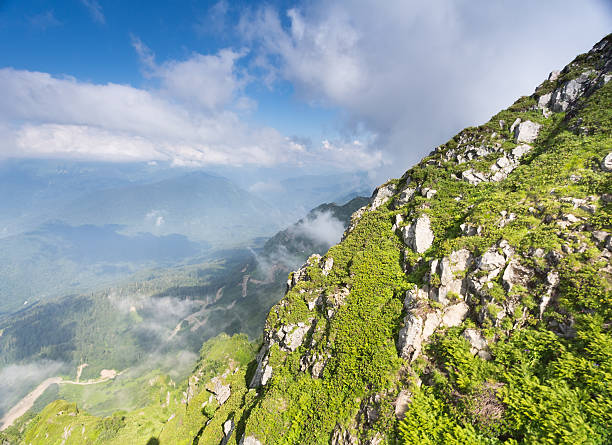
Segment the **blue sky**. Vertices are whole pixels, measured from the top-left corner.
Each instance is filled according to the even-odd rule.
[[[461,128],[479,123],[533,89],[552,69],[560,69],[578,53],[587,50],[612,29],[612,10],[606,1],[514,1],[458,0],[454,2],[366,1],[295,1],[241,2],[78,0],[0,0],[0,94],[5,98],[0,107],[0,157],[46,157],[114,161],[158,161],[197,167],[284,169],[288,166],[306,171],[369,170],[381,175],[397,175]]]

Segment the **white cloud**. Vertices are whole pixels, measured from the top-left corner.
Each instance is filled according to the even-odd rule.
[[[88,10],[94,21],[101,24],[105,24],[106,20],[101,6],[97,0],[81,0],[81,2]]]
[[[362,1],[340,0],[336,2],[314,1],[284,12],[264,6],[245,15],[238,28],[243,40],[240,45],[210,54],[193,53],[184,60],[157,61],[154,53],[135,36],[131,42],[140,58],[147,81],[146,87],[86,82],[70,77],[8,68],[0,69],[0,157],[63,157],[126,161],[166,161],[175,165],[276,166],[322,166],[347,170],[384,168],[386,174],[398,174],[464,126],[481,123],[522,94],[529,94],[550,70],[562,67],[577,53],[587,50],[611,28],[612,16],[599,1],[490,2],[486,0],[449,2]],[[344,118],[341,127],[326,135],[323,128],[321,142],[305,145],[273,128],[247,122],[257,122],[257,104],[247,93],[247,86],[255,82],[271,85],[277,80],[289,81],[298,98],[312,104],[334,108]],[[213,22],[227,19],[229,3],[221,1],[208,12]],[[83,0],[100,23],[104,21],[102,9],[96,0]]]
[[[322,244],[329,247],[339,242],[344,231],[344,223],[336,218],[330,211],[317,213],[311,218],[306,218],[290,228],[290,230],[294,235],[306,237],[318,244]]]
[[[389,163],[380,149],[375,148],[376,146],[369,137],[362,140],[345,141],[341,140],[333,142],[326,139],[321,142],[320,148],[317,152],[320,158],[337,165],[337,168],[344,170],[370,170],[374,168],[383,166]]]
[[[340,108],[347,114],[347,132],[359,133],[360,128],[377,136],[369,145],[380,148],[395,159],[403,169],[465,126],[483,122],[500,109],[507,107],[519,96],[528,94],[551,70],[561,68],[579,53],[587,50],[611,29],[612,17],[604,2],[595,0],[580,2],[565,1],[517,2],[464,0],[456,2],[357,1],[345,0],[334,2],[317,0],[300,8],[284,12],[265,7],[244,16],[240,28],[245,39],[256,49],[258,66],[267,68],[266,79],[282,78],[291,82],[304,100]],[[290,24],[283,26],[281,18],[285,13]]]
[[[192,58],[181,62],[173,61],[160,66],[156,74],[162,79],[163,87],[171,96],[186,102],[194,102],[198,105],[208,109],[218,109],[231,103],[237,90],[244,86],[245,80],[237,77],[234,70],[235,61],[244,54],[225,49],[220,51],[217,55],[207,55],[195,54]]]
[[[237,113],[226,109],[212,110],[202,107],[197,108],[187,107],[179,101],[157,91],[144,90],[125,85],[81,82],[71,77],[54,77],[49,74],[5,68],[0,70],[0,90],[4,98],[0,105],[0,132],[3,137],[0,146],[0,157],[65,157],[114,161],[154,160],[168,161],[178,165],[273,165],[277,163],[295,161],[297,154],[293,143],[273,128],[251,126],[242,121]],[[230,62],[233,56],[221,54],[218,59],[222,65]],[[222,96],[210,99],[212,105],[222,103]]]
[[[342,157],[344,148],[339,146],[329,152],[310,150],[296,139],[284,136],[274,128],[247,124],[239,113],[256,109],[254,101],[241,93],[250,76],[238,72],[236,62],[245,52],[222,50],[213,55],[194,54],[190,59],[157,64],[153,53],[138,38],[133,37],[132,42],[149,76],[159,81],[159,87],[144,89],[112,83],[102,84],[83,82],[68,76],[58,77],[45,73],[5,68],[0,70],[0,91],[4,97],[0,104],[0,158],[15,157],[53,157],[123,162],[136,161],[165,161],[177,166],[219,165],[236,167],[248,165],[258,166],[297,165],[324,163],[342,168],[370,167],[380,159],[362,147],[353,149],[355,164],[348,164]]]
[[[190,103],[202,109],[209,110],[216,110],[229,105],[236,101],[244,102],[245,98],[237,96],[249,79],[245,72],[239,73],[235,62],[246,55],[246,51],[242,50],[237,52],[230,49],[222,49],[217,54],[207,55],[196,53],[186,60],[182,61],[171,60],[160,65],[156,64],[154,54],[138,37],[131,35],[132,45],[138,54],[145,69],[147,77],[160,79],[161,89],[167,96],[186,103]]]
[[[60,362],[48,360],[43,360],[24,364],[10,364],[0,369],[0,414],[7,412],[10,409],[24,396],[37,385],[45,379],[49,377],[57,375],[65,365]]]
[[[52,124],[32,125],[26,124],[16,132],[16,146],[34,156],[47,157],[60,154],[73,158],[82,159],[92,158],[92,151],[97,159],[115,161],[144,161],[152,158],[163,159],[164,155],[156,150],[155,146],[144,138],[136,136],[123,135],[84,125],[62,125]]]

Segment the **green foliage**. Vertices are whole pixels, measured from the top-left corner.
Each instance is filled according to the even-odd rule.
[[[330,320],[320,345],[329,345],[331,356],[327,362],[322,380],[303,374],[296,378],[295,371],[301,349],[284,358],[270,359],[275,362],[272,382],[267,385],[265,398],[253,408],[246,425],[248,433],[265,439],[265,443],[317,443],[328,440],[339,419],[347,419],[356,414],[362,398],[391,386],[394,374],[400,365],[395,344],[396,329],[402,310],[401,296],[407,286],[400,264],[400,247],[397,236],[392,233],[388,216],[380,213],[367,213],[358,226],[342,243],[330,249],[328,256],[334,257],[334,268],[327,277],[320,276],[316,279],[333,289],[350,281],[351,291],[345,303],[338,308],[335,316]],[[283,308],[283,314],[301,305],[296,301],[303,297],[295,287],[286,298],[288,305]],[[268,321],[268,325],[284,318],[275,316],[273,310]],[[380,418],[380,428],[387,424]],[[312,269],[311,277],[317,273]]]
[[[458,423],[454,414],[450,411],[448,406],[427,391],[414,388],[410,408],[405,417],[399,424],[400,435],[405,444],[424,445],[449,444],[460,445],[468,444],[481,445],[494,445],[502,442],[494,438],[490,438],[478,433],[472,425]],[[509,440],[503,443],[511,445],[515,441]]]

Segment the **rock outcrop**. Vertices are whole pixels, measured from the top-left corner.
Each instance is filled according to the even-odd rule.
[[[405,244],[418,253],[422,253],[431,247],[434,239],[434,235],[431,226],[431,222],[429,218],[425,213],[417,218],[409,225],[402,228],[402,234]]]

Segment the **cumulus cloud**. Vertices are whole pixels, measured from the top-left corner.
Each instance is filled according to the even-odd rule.
[[[0,149],[0,157],[65,157],[114,161],[146,160],[171,162],[177,165],[271,165],[281,162],[288,162],[295,158],[293,142],[271,127],[253,127],[241,120],[238,114],[229,110],[196,110],[190,109],[156,91],[143,90],[126,85],[81,82],[71,77],[54,77],[49,74],[4,68],[0,70],[0,88],[4,99],[0,105],[0,133],[4,137]],[[207,101],[212,107],[224,101],[222,96],[201,96],[199,101]],[[172,73],[184,70],[173,65],[162,69]],[[231,60],[233,56],[221,55],[219,60]]]
[[[247,124],[239,113],[256,108],[253,100],[241,93],[249,75],[237,73],[236,62],[245,52],[222,50],[213,55],[196,54],[184,61],[170,61],[158,65],[153,54],[139,39],[133,37],[133,46],[139,54],[146,73],[159,82],[158,86],[148,89],[111,83],[101,84],[80,81],[70,76],[53,76],[47,73],[5,68],[0,69],[0,87],[3,97],[0,107],[0,158],[17,157],[54,157],[122,162],[139,161],[164,161],[179,166],[255,166],[336,164],[340,168],[366,167],[379,162],[380,156],[368,152],[364,146],[336,147],[332,150],[310,150],[295,138],[286,137],[274,128]],[[347,165],[341,153],[349,149],[356,163]]]
[[[242,34],[257,50],[259,67],[267,68],[265,79],[278,78],[290,81],[304,100],[336,107],[346,112],[346,132],[359,131],[360,126],[376,137],[368,146],[383,150],[388,157],[402,161],[403,169],[463,127],[485,121],[498,110],[507,106],[519,96],[528,94],[553,69],[561,68],[580,52],[587,50],[611,29],[612,17],[604,2],[594,0],[578,3],[570,1],[512,2],[469,1],[449,2],[361,1],[343,0],[336,2],[317,0],[302,7],[283,12],[266,6],[245,15],[241,23]]]
[[[133,46],[138,54],[145,69],[145,74],[151,78],[160,79],[162,91],[169,97],[195,105],[205,110],[215,110],[231,104],[234,100],[241,102],[245,99],[237,96],[247,82],[248,76],[236,68],[236,62],[247,54],[245,50],[236,51],[229,49],[222,49],[217,54],[207,55],[196,53],[192,54],[188,59],[182,61],[170,60],[160,65],[156,63],[154,54],[137,36],[131,36]]]
[[[342,0],[335,2],[316,0],[285,11],[265,6],[245,12],[237,28],[238,41],[232,41],[233,46],[207,54],[194,52],[181,60],[158,61],[153,51],[134,35],[131,40],[147,79],[144,87],[86,82],[70,77],[8,68],[0,69],[0,138],[0,157],[64,157],[116,161],[164,161],[186,166],[321,166],[349,170],[380,170],[385,175],[397,175],[463,127],[480,123],[521,95],[528,94],[552,70],[564,66],[575,54],[587,50],[612,27],[612,15],[603,0],[491,2],[487,0],[447,2],[364,1]],[[258,108],[248,86],[270,85],[275,92],[287,91],[287,82],[298,98],[314,106],[330,107],[341,117],[339,126],[323,128],[321,138],[307,145],[251,118]],[[230,4],[222,0],[208,10],[207,20],[227,26]],[[97,0],[81,0],[100,24],[104,22],[104,14]],[[273,89],[279,80],[283,88]]]

